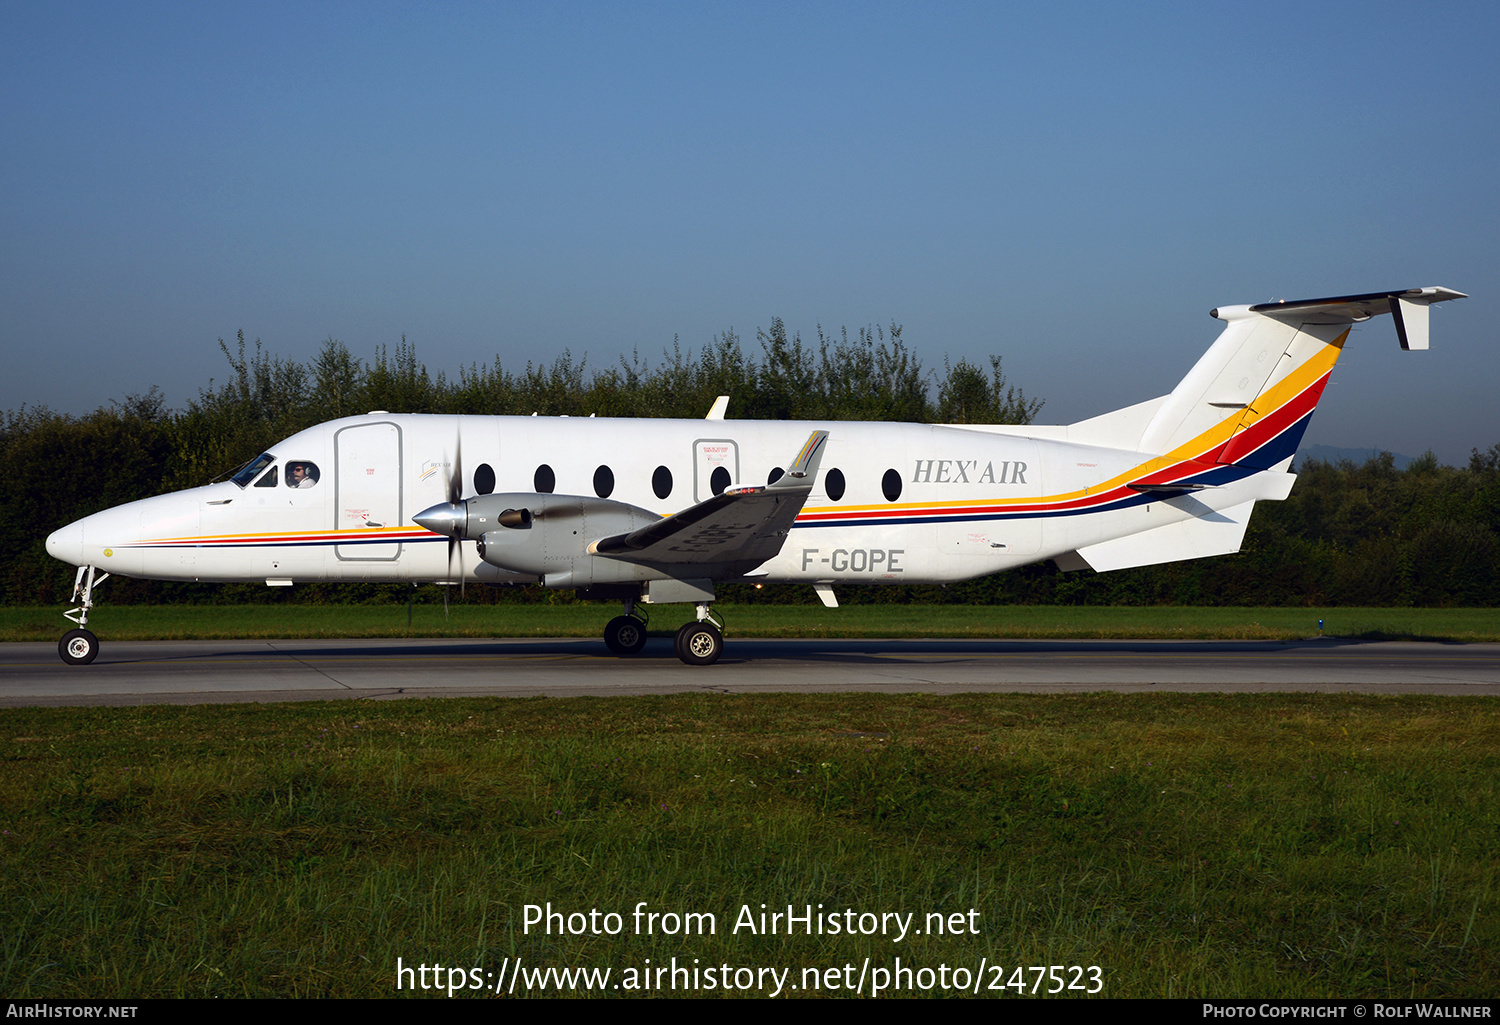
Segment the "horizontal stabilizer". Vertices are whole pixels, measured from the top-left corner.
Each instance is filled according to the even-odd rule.
[[[1337,324],[1361,322],[1385,313],[1393,314],[1402,349],[1428,349],[1428,313],[1432,303],[1469,297],[1465,294],[1442,287],[1430,286],[1421,288],[1347,296],[1260,304],[1249,307],[1250,312],[1272,317],[1294,319],[1302,323]]]
[[[1429,346],[1429,310],[1432,303],[1469,297],[1465,294],[1442,287],[1430,286],[1421,288],[1348,296],[1261,304],[1248,307],[1250,312],[1280,319],[1295,320],[1302,323],[1335,325],[1360,322],[1385,313],[1392,313],[1401,347],[1405,350],[1427,350]]]

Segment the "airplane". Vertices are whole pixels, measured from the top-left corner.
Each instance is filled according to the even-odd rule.
[[[712,610],[717,585],[729,582],[809,584],[826,606],[836,607],[835,584],[947,584],[1053,559],[1059,569],[1106,571],[1237,552],[1256,501],[1285,499],[1295,479],[1289,465],[1353,325],[1389,312],[1404,350],[1428,348],[1430,305],[1467,296],[1447,288],[1425,288],[1213,309],[1224,329],[1170,394],[1065,426],[726,421],[726,396],[701,420],[400,414],[379,411],[320,424],[276,444],[223,481],[109,508],[56,530],[46,541],[50,555],[78,567],[60,656],[71,665],[93,662],[100,642],[86,627],[98,585],[111,574],[164,580],[240,582],[375,581],[537,585],[624,604],[603,630],[608,649],[626,657],[645,647],[650,605],[692,603],[697,615],[675,635],[675,654],[687,665],[711,665],[723,654],[723,622]]]

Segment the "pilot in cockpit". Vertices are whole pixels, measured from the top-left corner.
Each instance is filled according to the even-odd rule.
[[[286,483],[288,487],[297,488],[310,488],[315,486],[318,480],[318,472],[315,465],[307,462],[294,461],[288,463],[286,469]]]

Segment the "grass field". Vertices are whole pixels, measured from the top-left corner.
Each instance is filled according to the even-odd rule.
[[[784,970],[782,995],[845,992],[867,963],[903,996],[966,988],[995,997],[1060,983],[1028,966],[1070,966],[1059,978],[1113,996],[1491,996],[1500,989],[1500,702],[1490,699],[1324,695],[1191,695],[743,696],[706,693],[671,697],[497,700],[0,711],[0,990],[12,997],[396,996],[396,963],[463,969],[420,981],[495,983],[483,973],[568,968],[610,969],[609,995],[636,993],[646,968],[680,967]],[[743,907],[757,917],[761,906],[875,914],[938,913],[955,934],[892,936],[734,931]],[[619,913],[619,935],[594,935],[609,925],[525,929],[526,904],[564,914]],[[642,901],[648,913],[714,915],[714,933],[661,917],[646,935],[631,914]],[[523,977],[516,994],[560,995],[556,983]],[[675,995],[724,996],[721,985]]]
[[[1318,635],[1320,619],[1326,635],[1370,639],[1500,641],[1500,609],[969,606],[947,605],[854,605],[832,610],[817,606],[719,604],[714,609],[725,618],[730,636],[1245,639],[1298,639]],[[453,606],[446,616],[441,606],[423,605],[407,606],[325,606],[299,605],[99,606],[89,624],[105,640],[340,637],[598,636],[620,606],[612,603],[571,603],[556,605]],[[56,608],[0,608],[0,641],[53,641],[69,626]],[[661,606],[652,611],[651,630],[667,635],[692,616],[689,606]]]

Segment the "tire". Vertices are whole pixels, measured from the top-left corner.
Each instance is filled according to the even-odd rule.
[[[85,665],[93,662],[99,652],[99,643],[97,637],[88,629],[73,629],[64,634],[58,645],[59,654],[64,662],[73,665]]]
[[[676,648],[679,658],[688,665],[705,666],[712,664],[718,660],[723,650],[723,637],[719,630],[708,622],[694,622],[686,625],[677,634]]]
[[[604,633],[605,642],[609,650],[619,655],[636,655],[643,649],[647,640],[647,632],[645,624],[633,616],[620,616],[611,620],[606,626]]]

